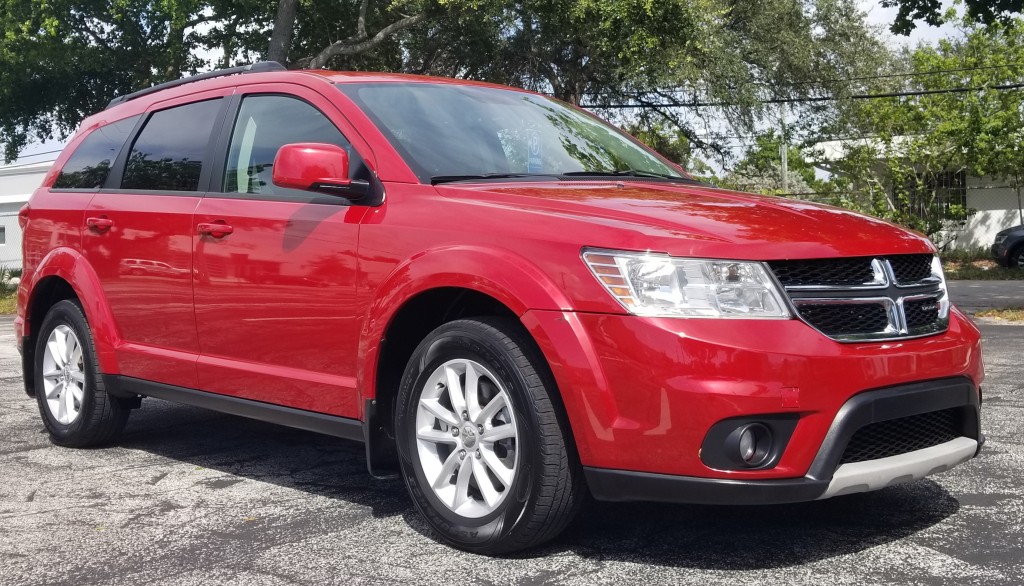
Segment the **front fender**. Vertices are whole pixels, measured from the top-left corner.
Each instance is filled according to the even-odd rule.
[[[454,246],[435,249],[417,255],[399,264],[375,289],[374,300],[362,332],[359,346],[362,359],[357,370],[363,400],[375,397],[376,374],[381,342],[391,321],[407,301],[422,293],[433,289],[450,287],[472,290],[494,298],[520,317],[532,309],[569,310],[571,304],[567,297],[548,275],[529,260],[510,250],[475,246]]]
[[[41,324],[28,322],[27,316],[32,316],[37,303],[44,302],[41,295],[46,280],[56,278],[68,283],[80,302],[91,329],[100,369],[104,374],[118,374],[119,370],[115,353],[115,349],[121,338],[99,279],[92,267],[81,253],[70,248],[56,248],[45,256],[34,271],[26,288],[28,292],[26,305],[23,315],[27,317],[23,326],[23,335],[33,335]]]

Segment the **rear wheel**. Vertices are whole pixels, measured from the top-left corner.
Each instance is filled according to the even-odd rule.
[[[543,360],[519,325],[508,320],[485,318],[453,321],[436,329],[417,347],[405,371],[398,397],[395,422],[402,473],[413,500],[430,525],[449,543],[466,550],[489,554],[506,553],[538,545],[555,537],[571,521],[582,498],[582,478],[566,424],[555,400],[556,390]]]
[[[35,354],[35,388],[41,416],[53,442],[66,447],[87,447],[110,442],[123,430],[130,410],[117,399],[106,394],[98,369],[91,332],[83,312],[77,301],[65,300],[57,303],[48,312],[39,331]]]

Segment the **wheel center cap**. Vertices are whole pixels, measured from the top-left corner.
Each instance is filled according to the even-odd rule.
[[[463,445],[468,448],[471,448],[475,446],[477,442],[477,432],[474,426],[470,425],[465,425],[462,431],[463,436]]]

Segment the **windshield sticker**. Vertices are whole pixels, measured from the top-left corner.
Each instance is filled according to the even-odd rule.
[[[538,131],[534,130],[527,130],[528,158],[527,173],[540,173],[543,169],[543,164],[541,154],[541,139]]]

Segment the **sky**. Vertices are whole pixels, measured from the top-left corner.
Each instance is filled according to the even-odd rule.
[[[952,36],[958,34],[954,26],[946,25],[939,27],[933,27],[919,21],[909,37],[897,36],[887,32],[888,27],[893,21],[898,11],[894,8],[886,8],[881,6],[879,0],[858,0],[858,4],[861,10],[867,14],[867,21],[871,24],[878,25],[884,28],[890,41],[894,46],[907,45],[913,47],[922,42],[931,44],[944,37]],[[953,0],[943,0],[941,10],[945,11],[953,5]]]

